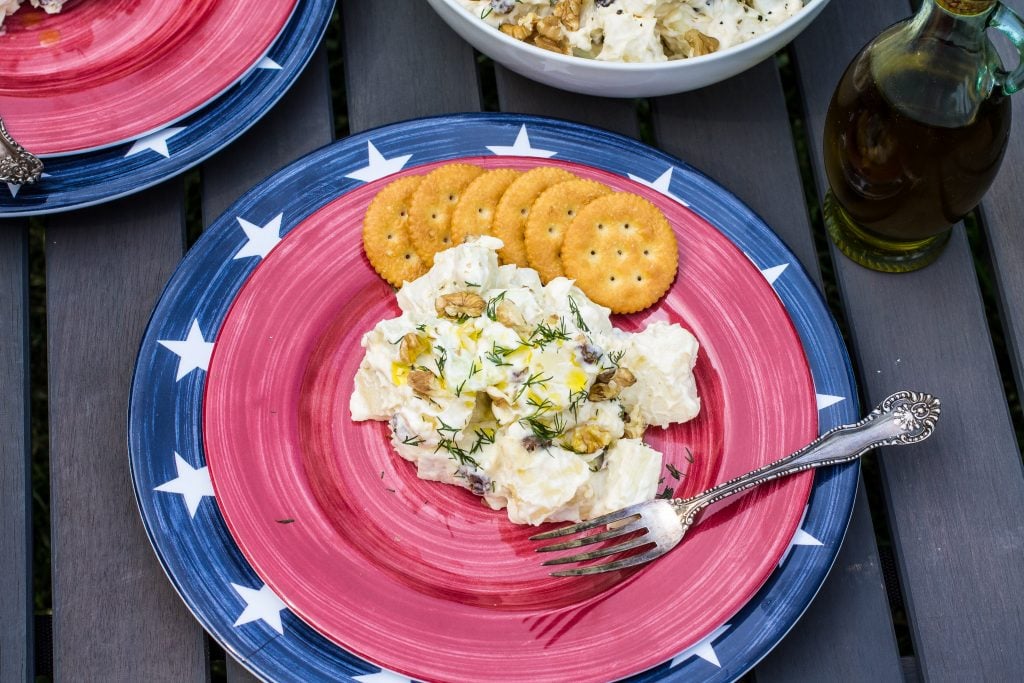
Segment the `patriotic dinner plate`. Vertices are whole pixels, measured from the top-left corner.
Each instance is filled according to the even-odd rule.
[[[36,155],[66,154],[113,145],[153,132],[203,106],[239,79],[266,53],[295,8],[296,0],[263,0],[256,12],[251,4],[208,0],[70,0],[59,14],[51,15],[27,5],[5,21],[6,34],[0,35],[0,110],[13,137]]]
[[[197,111],[161,129],[125,143],[90,151],[45,158],[44,176],[33,185],[0,184],[0,218],[54,213],[97,204],[140,191],[191,168],[236,139],[264,115],[290,87],[309,60],[327,27],[334,5],[334,0],[298,0],[293,12],[266,53],[255,58],[239,81]],[[104,6],[103,1],[68,5],[68,18],[87,5]],[[6,20],[12,22],[20,12]],[[7,36],[0,36],[1,44]]]
[[[774,483],[714,512],[671,555],[643,568],[580,580],[548,578],[525,538],[529,533],[458,488],[417,480],[410,465],[392,453],[381,423],[351,424],[347,407],[362,333],[395,311],[391,290],[373,273],[361,252],[360,219],[367,202],[389,179],[457,158],[488,166],[557,165],[647,197],[661,207],[680,236],[680,276],[672,290],[654,309],[615,321],[627,330],[662,318],[689,326],[702,344],[696,375],[704,406],[697,421],[647,435],[682,474],[678,480],[667,469],[665,484],[686,495],[777,457],[858,414],[852,377],[840,337],[813,285],[775,235],[733,196],[687,165],[627,138],[564,122],[504,114],[452,116],[397,124],[348,138],[302,159],[250,191],[201,238],[167,285],[141,346],[132,389],[130,419],[131,465],[142,517],[170,578],[199,620],[247,667],[269,680],[732,680],[748,670],[782,638],[812,599],[839,549],[854,498],[856,465]]]

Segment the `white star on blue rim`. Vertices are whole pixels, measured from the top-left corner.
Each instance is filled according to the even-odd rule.
[[[132,146],[125,155],[126,158],[145,151],[152,151],[161,155],[166,158],[170,158],[170,154],[167,141],[186,129],[183,127],[171,127],[151,134],[138,139],[134,142]]]
[[[817,408],[819,411],[845,400],[845,397],[825,394],[816,393],[816,400]]]
[[[231,582],[232,587],[246,603],[245,608],[234,623],[235,628],[256,621],[263,621],[278,633],[283,635],[283,627],[280,612],[286,608],[284,602],[265,584],[259,590],[236,584]]]
[[[773,285],[776,281],[788,267],[790,264],[783,264],[764,269],[760,271],[770,284]]]
[[[244,232],[248,240],[233,257],[233,259],[255,257],[264,258],[281,240],[280,231],[283,214],[279,214],[261,227],[240,217],[235,217]]]
[[[713,646],[713,642],[726,632],[730,628],[730,624],[726,624],[713,631],[710,635],[673,658],[669,668],[674,668],[694,656],[696,656],[720,668],[721,665]]]
[[[505,156],[517,156],[541,158],[550,158],[556,155],[557,151],[545,150],[532,147],[526,125],[523,123],[512,146],[486,146],[494,155]]]
[[[22,186],[21,184],[11,183],[6,183],[12,198],[16,198]],[[50,174],[43,172],[45,173],[41,173],[40,178],[44,179],[52,177]]]
[[[368,152],[368,165],[346,175],[345,177],[368,182],[376,180],[400,171],[412,156],[411,154],[386,159],[369,140],[367,144]]]
[[[640,184],[656,190],[662,194],[685,206],[689,206],[688,203],[672,193],[670,189],[673,167],[670,166],[667,170],[662,173],[659,177],[652,181],[647,180],[631,173],[627,174],[630,179]]]
[[[788,557],[794,546],[824,546],[822,542],[807,532],[802,529],[808,510],[809,506],[805,506],[801,519],[796,532],[785,552],[779,561],[778,566],[782,565]]]
[[[403,676],[388,670],[383,669],[376,673],[357,675],[352,678],[363,683],[412,683],[412,679]]]
[[[176,376],[177,382],[194,370],[198,369],[206,371],[213,351],[214,343],[205,341],[197,319],[193,322],[185,340],[158,340],[158,343],[178,355],[179,359]]]
[[[205,497],[214,497],[214,491],[207,466],[194,468],[175,451],[174,455],[176,465],[177,477],[154,488],[155,491],[178,494],[182,495],[191,518],[194,518],[201,500]]]
[[[277,70],[281,70],[282,66],[275,61],[269,57],[264,56],[255,66],[256,69]]]

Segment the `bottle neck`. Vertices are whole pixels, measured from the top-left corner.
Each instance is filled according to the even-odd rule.
[[[930,36],[968,49],[977,48],[987,41],[986,32],[989,16],[998,3],[994,0],[924,0],[919,11],[908,27],[913,34]]]

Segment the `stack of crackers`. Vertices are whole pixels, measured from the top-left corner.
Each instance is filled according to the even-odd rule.
[[[440,166],[425,175],[406,176],[388,184],[376,195],[367,210],[363,226],[364,249],[374,270],[396,288],[424,274],[432,266],[435,254],[477,235],[492,235],[504,241],[498,256],[503,263],[536,269],[544,284],[559,276],[570,277],[591,300],[618,313],[634,313],[652,305],[669,289],[676,275],[678,256],[675,234],[661,210],[637,194],[614,191],[604,185],[553,166],[541,166],[525,172],[507,168],[487,170],[471,164],[453,163]]]

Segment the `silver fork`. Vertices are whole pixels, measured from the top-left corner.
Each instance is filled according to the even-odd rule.
[[[888,397],[861,421],[833,429],[799,450],[767,465],[687,499],[657,499],[630,506],[587,521],[532,536],[531,540],[547,540],[605,526],[605,531],[538,548],[538,552],[561,551],[580,547],[637,532],[642,533],[615,545],[546,561],[543,565],[559,565],[605,557],[652,545],[643,552],[605,563],[552,572],[552,576],[579,576],[622,569],[648,562],[666,553],[679,543],[699,512],[708,506],[729,496],[773,480],[813,468],[851,462],[875,447],[918,443],[931,435],[940,413],[940,400],[929,394],[901,390]]]
[[[43,164],[40,159],[30,153],[17,143],[7,130],[2,118],[0,118],[0,182],[6,182],[16,184],[29,184],[34,182],[41,176],[43,169]]]

